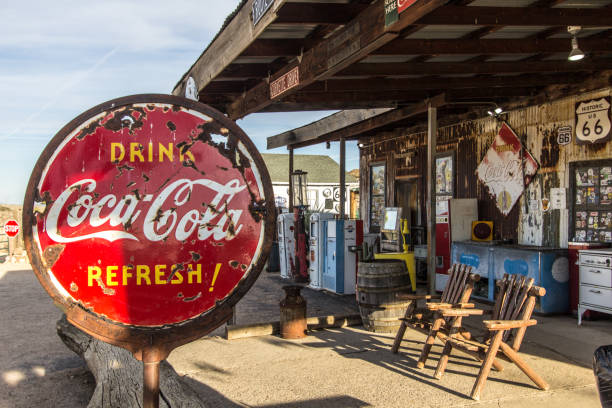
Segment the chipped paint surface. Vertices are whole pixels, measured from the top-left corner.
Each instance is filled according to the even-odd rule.
[[[144,102],[118,106],[82,119],[63,139],[57,141],[37,181],[32,210],[35,217],[32,234],[53,285],[62,296],[109,320],[134,326],[158,326],[184,322],[202,315],[230,296],[252,271],[254,263],[261,257],[267,230],[265,223],[267,208],[261,172],[244,142],[244,136],[215,120],[205,112],[164,103]]]
[[[490,198],[484,185],[479,182],[475,173],[477,166],[493,143],[501,125],[496,119],[488,117],[470,120],[439,128],[437,138],[437,153],[454,150],[458,158],[456,173],[456,198],[478,198],[479,219],[494,221],[494,239],[509,240],[519,244],[552,247],[568,247],[569,209],[551,209],[545,212],[541,210],[541,197],[550,197],[551,188],[570,188],[569,173],[569,163],[612,158],[612,142],[597,144],[577,144],[575,140],[576,115],[575,108],[577,103],[609,97],[611,93],[610,88],[571,96],[539,105],[510,111],[502,116],[540,166],[532,182],[511,210],[505,215],[498,209],[495,201]],[[411,180],[417,183],[419,206],[425,208],[427,161],[426,131],[422,128],[412,128],[380,133],[371,138],[359,140],[365,145],[360,151],[360,188],[364,193],[369,191],[369,166],[374,163],[385,163],[387,172],[386,203],[392,206],[395,202],[395,180]],[[557,139],[559,128],[572,127],[573,140],[568,144],[559,146]],[[367,226],[369,219],[369,193],[361,196],[360,212]],[[421,226],[425,225],[425,211],[421,212],[419,221]]]

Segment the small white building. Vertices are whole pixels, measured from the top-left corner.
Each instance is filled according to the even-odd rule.
[[[307,191],[309,210],[314,211],[339,213],[340,197],[340,165],[327,155],[304,155],[294,154],[294,170],[301,170],[307,172],[307,180],[308,184]],[[289,207],[289,154],[270,154],[262,153],[262,157],[270,174],[277,207]],[[359,216],[355,212],[359,205],[359,180],[347,172],[345,181],[346,185],[346,202],[345,213],[353,218]]]

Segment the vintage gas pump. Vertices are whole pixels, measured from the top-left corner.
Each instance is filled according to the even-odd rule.
[[[305,226],[305,212],[308,207],[307,200],[307,172],[297,170],[292,173],[293,187],[293,196],[294,200],[293,204],[295,243],[295,263],[292,269],[292,279],[296,282],[303,283],[307,283],[309,279],[309,274],[307,260],[307,255],[308,251],[307,244],[308,243]]]

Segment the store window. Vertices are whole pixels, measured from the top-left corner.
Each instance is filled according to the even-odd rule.
[[[612,243],[612,160],[602,161],[572,163],[571,169],[572,215],[570,236],[577,242],[589,242]]]
[[[385,165],[383,164],[370,165],[370,231],[375,232],[380,230],[380,225],[383,215],[385,204],[385,188],[386,184],[385,169]]]

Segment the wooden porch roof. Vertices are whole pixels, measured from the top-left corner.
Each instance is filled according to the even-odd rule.
[[[268,139],[268,148],[286,145],[298,147],[327,140],[354,139],[377,129],[409,125],[424,121],[427,102],[439,107],[439,117],[465,114],[476,109],[487,110],[496,104],[505,107],[513,103],[547,99],[567,93],[610,85],[612,68],[612,0],[417,0],[402,12],[394,23],[385,25],[385,0],[243,0],[218,35],[178,83],[172,93],[183,95],[189,76],[195,81],[199,99],[236,119],[254,112],[330,109],[361,110],[342,112],[314,133],[310,128],[288,132]],[[587,57],[578,63],[566,60],[571,49],[569,25],[583,27],[578,34],[578,44]]]

